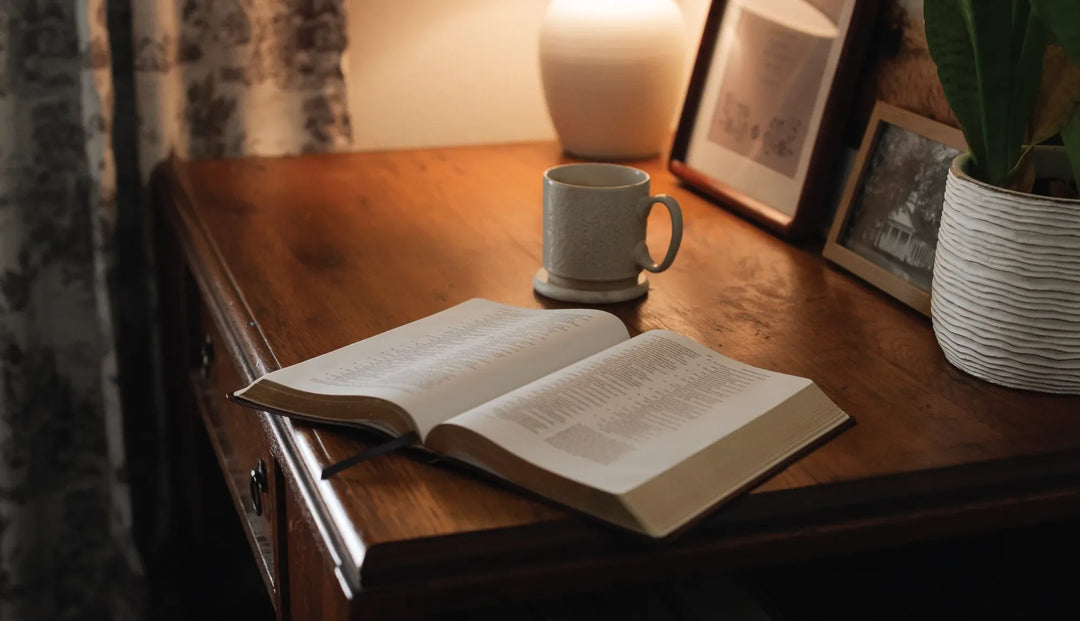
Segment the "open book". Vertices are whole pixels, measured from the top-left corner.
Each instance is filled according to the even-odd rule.
[[[534,310],[473,299],[428,317],[266,375],[232,396],[243,404],[313,420],[369,427],[397,436],[415,432],[426,449],[482,469],[554,501],[631,530],[657,537],[668,535],[781,466],[850,418],[807,379],[766,371],[731,360],[686,337],[666,331],[650,331],[632,338],[616,315],[592,309]]]

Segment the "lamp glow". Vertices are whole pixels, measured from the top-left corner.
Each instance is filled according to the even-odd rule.
[[[548,110],[564,150],[573,155],[593,159],[631,159],[653,156],[659,151],[671,128],[682,82],[685,56],[685,27],[679,7],[671,0],[553,0],[546,11],[540,34],[541,73]]]

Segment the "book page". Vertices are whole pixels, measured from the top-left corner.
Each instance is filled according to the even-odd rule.
[[[461,426],[483,436],[521,458],[564,477],[616,495],[631,490],[773,408],[811,383],[808,379],[763,370],[731,360],[683,336],[665,331],[650,331],[454,418],[444,424]]]
[[[608,312],[586,309],[543,310],[519,308],[481,299],[473,299],[436,314],[295,365],[274,372],[259,378],[298,390],[321,395],[377,397],[395,404],[410,413],[422,439],[436,423],[629,338],[623,322]]]

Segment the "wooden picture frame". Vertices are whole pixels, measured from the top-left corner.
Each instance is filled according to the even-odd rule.
[[[840,144],[842,123],[854,96],[866,47],[881,2],[874,0],[712,0],[670,156],[669,171],[691,187],[788,238],[794,239],[817,230],[834,181],[834,157]]]
[[[930,282],[947,171],[954,157],[968,149],[960,130],[878,100],[875,106],[823,250],[826,258],[924,314],[930,316]]]

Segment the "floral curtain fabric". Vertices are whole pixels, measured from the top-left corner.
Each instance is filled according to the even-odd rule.
[[[81,3],[7,2],[0,5],[0,213],[0,619],[109,618],[131,616],[134,579],[141,569],[131,541],[130,498],[123,478],[124,458],[109,297],[105,293],[116,208],[110,141],[112,89],[102,0]]]
[[[145,464],[130,464],[124,438],[132,419],[162,421],[154,399],[132,403],[131,382],[146,379],[145,361],[153,359],[153,331],[146,318],[153,315],[145,211],[137,185],[169,151],[184,157],[271,155],[347,149],[351,141],[341,60],[346,44],[343,0],[82,0],[6,0],[0,4],[0,619],[138,619],[148,613],[142,593],[143,561],[134,543],[131,475]],[[160,433],[162,426],[143,423],[139,430]]]
[[[137,101],[140,124],[140,167],[145,175],[170,149],[189,157],[229,157],[247,154],[272,155],[346,149],[351,141],[342,59],[347,44],[343,0],[175,0],[166,2],[136,2],[132,3]]]

